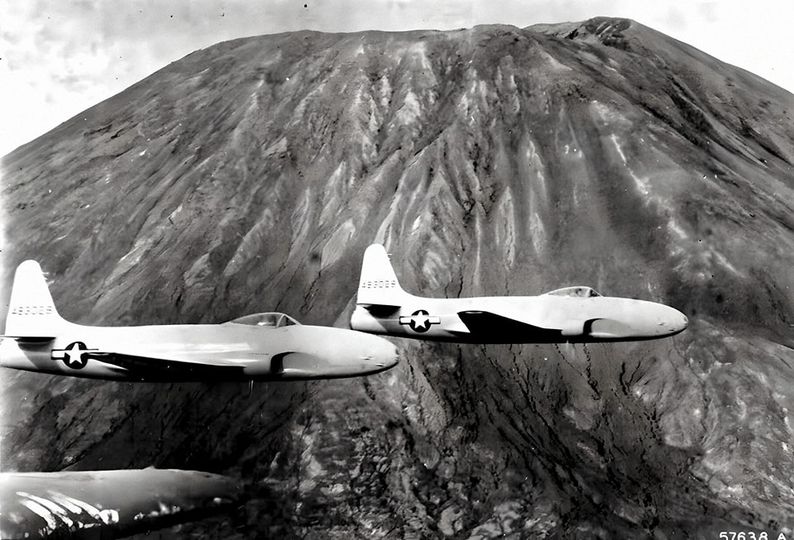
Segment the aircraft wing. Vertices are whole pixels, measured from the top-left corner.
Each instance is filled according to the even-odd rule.
[[[142,379],[153,380],[166,380],[177,379],[181,380],[198,379],[210,379],[214,377],[233,378],[243,376],[243,366],[237,363],[221,360],[200,360],[192,361],[169,359],[110,352],[89,352],[86,358],[95,360],[118,367],[131,374],[140,374]]]
[[[459,317],[468,330],[470,336],[479,342],[495,342],[499,343],[508,342],[556,342],[564,340],[562,329],[540,327],[506,315],[483,311],[468,310],[457,313]]]

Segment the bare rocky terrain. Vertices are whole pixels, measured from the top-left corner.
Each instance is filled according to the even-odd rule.
[[[717,538],[720,531],[752,531],[794,537],[794,105],[793,94],[631,20],[598,18],[584,22],[529,27],[483,26],[463,30],[330,34],[302,32],[239,39],[194,52],[2,158],[5,238],[2,283],[9,284],[15,265],[34,257],[48,273],[56,303],[65,318],[84,324],[218,323],[251,312],[281,310],[306,323],[345,326],[352,309],[362,252],[373,240],[386,243],[405,289],[427,296],[528,295],[572,284],[591,285],[604,294],[664,302],[688,314],[691,327],[676,337],[653,342],[585,345],[452,345],[395,339],[404,360],[390,372],[363,379],[285,384],[223,384],[120,384],[2,371],[2,467],[6,470],[72,470],[155,466],[220,472],[244,480],[250,501],[237,514],[160,533],[160,537],[445,538]]]

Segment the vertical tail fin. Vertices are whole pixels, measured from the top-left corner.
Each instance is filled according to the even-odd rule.
[[[11,294],[10,303],[5,328],[5,335],[9,337],[22,338],[54,338],[58,327],[64,322],[57,312],[40,266],[36,261],[29,260],[20,264],[15,273]]]
[[[363,305],[400,306],[407,294],[400,286],[395,273],[385,249],[381,244],[372,244],[366,249],[362,264],[360,281],[357,296],[357,305]]]

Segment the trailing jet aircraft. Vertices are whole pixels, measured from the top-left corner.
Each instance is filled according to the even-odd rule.
[[[683,331],[688,325],[688,319],[674,308],[653,302],[632,299],[602,296],[588,286],[568,287],[536,296],[516,297],[489,297],[442,299],[412,296],[401,288],[384,247],[378,243],[367,247],[363,260],[356,307],[351,317],[350,325],[353,329],[372,333],[431,340],[476,343],[530,343],[631,341],[663,338]]]
[[[89,378],[141,381],[254,380],[321,379],[361,376],[384,371],[396,365],[398,360],[396,347],[384,339],[345,329],[303,325],[283,313],[262,313],[246,316],[221,324],[169,325],[117,327],[82,326],[65,321],[57,312],[40,267],[35,261],[24,261],[16,270],[5,331],[0,347],[0,365],[16,369]]]
[[[30,473],[0,473],[0,539],[69,538],[117,538],[190,521],[202,520],[212,514],[228,510],[240,499],[241,491],[236,482],[227,477],[204,472],[147,468],[136,470],[124,470]]]

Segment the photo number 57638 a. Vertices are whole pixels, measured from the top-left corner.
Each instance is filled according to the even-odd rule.
[[[775,534],[770,534],[766,532],[740,531],[724,531],[719,533],[719,540],[788,540],[788,538],[782,531],[775,536]]]

